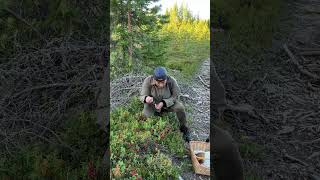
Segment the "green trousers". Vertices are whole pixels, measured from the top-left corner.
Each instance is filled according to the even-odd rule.
[[[181,102],[177,101],[176,100],[175,104],[168,108],[164,108],[163,107],[162,112],[175,112],[180,124],[180,128],[186,128],[187,126],[186,115],[184,106]],[[149,117],[153,115],[157,112],[153,104],[149,104],[145,103],[144,104],[143,114],[147,117]]]

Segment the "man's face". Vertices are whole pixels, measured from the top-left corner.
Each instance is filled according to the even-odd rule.
[[[165,87],[167,80],[156,80],[156,86],[160,88],[161,88]]]

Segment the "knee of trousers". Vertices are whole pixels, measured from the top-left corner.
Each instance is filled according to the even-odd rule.
[[[179,102],[176,102],[176,103],[173,108],[173,111],[176,112],[185,112],[185,110],[184,105]]]

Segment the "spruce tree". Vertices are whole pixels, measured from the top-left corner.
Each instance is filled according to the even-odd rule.
[[[157,33],[159,30],[163,21],[162,16],[158,14],[161,6],[151,6],[151,4],[155,3],[159,0],[141,0],[137,1],[131,0],[111,0],[111,26],[112,38],[111,38],[113,46],[111,52],[120,54],[114,59],[113,67],[126,67],[120,71],[125,73],[130,71],[141,70],[141,66],[153,64],[151,62],[159,61],[161,59],[162,47],[160,40]]]

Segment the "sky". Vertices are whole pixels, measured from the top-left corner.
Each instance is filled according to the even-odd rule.
[[[166,9],[169,8],[171,8],[177,1],[178,8],[184,2],[191,11],[193,15],[195,15],[199,14],[199,18],[202,19],[210,19],[210,0],[161,0],[155,4],[160,4],[161,6],[161,14],[164,14]]]

